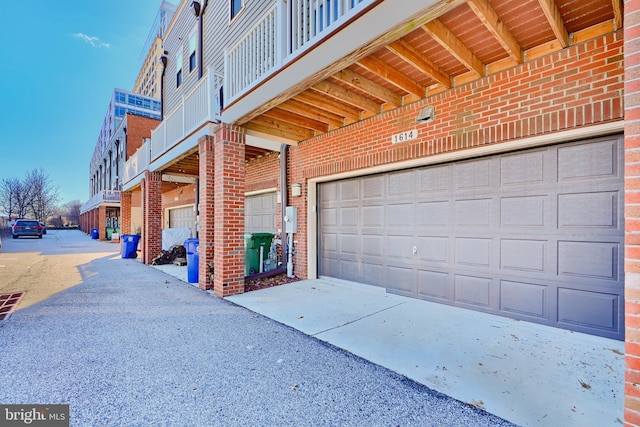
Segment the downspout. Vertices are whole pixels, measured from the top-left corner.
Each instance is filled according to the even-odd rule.
[[[161,75],[160,86],[160,90],[161,114],[160,121],[164,121],[164,80],[167,63],[168,62],[167,51],[164,51],[164,53],[160,58],[161,63],[163,67]]]
[[[279,158],[280,156],[280,177],[281,199],[281,240],[282,252],[283,268],[288,258],[288,252],[289,246],[288,239],[285,232],[285,224],[286,208],[288,203],[287,184],[288,179],[287,176],[287,160],[288,144],[281,144]]]
[[[203,34],[203,15],[208,4],[208,0],[203,0],[201,8],[198,19],[199,26],[198,49],[199,50],[198,55],[198,79],[201,79],[203,75]]]

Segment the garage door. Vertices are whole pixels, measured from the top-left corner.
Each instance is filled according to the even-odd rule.
[[[276,192],[270,192],[257,195],[249,196],[245,198],[245,233],[263,232],[276,233]]]
[[[169,209],[169,228],[190,228],[192,231],[192,236],[196,236],[195,224],[196,220],[195,213],[193,204],[191,206]]]
[[[321,275],[384,287],[392,292],[510,317],[617,339],[623,338],[623,187],[622,138],[613,137],[548,147],[453,163],[325,183],[319,186],[319,271]]]

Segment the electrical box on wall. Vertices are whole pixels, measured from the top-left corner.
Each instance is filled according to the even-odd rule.
[[[287,206],[285,209],[285,219],[284,217],[285,225],[285,233],[297,233],[297,207]]]

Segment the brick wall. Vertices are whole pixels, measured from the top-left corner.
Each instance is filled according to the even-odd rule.
[[[120,230],[120,234],[131,234],[131,222],[132,192],[129,191],[125,192],[121,192],[121,207]]]
[[[303,142],[289,149],[289,183],[303,183],[303,197],[289,199],[289,204],[298,207],[298,232],[296,236],[295,275],[306,279],[307,273],[306,183],[308,179],[361,169],[485,145],[511,141],[521,138],[623,119],[624,62],[622,32],[616,32],[529,62],[513,68],[426,98],[422,100]],[[398,144],[391,144],[391,135],[418,128],[419,135],[417,139]],[[418,125],[416,118],[420,109],[429,105],[435,107],[435,121]],[[251,185],[257,174],[247,170],[247,186]]]
[[[136,115],[136,114],[127,113],[126,116],[127,123],[126,124],[127,131],[126,158],[127,159],[136,152],[136,150],[142,146],[145,138],[151,138],[151,130],[156,128],[160,124],[159,120]]]
[[[145,264],[150,264],[154,258],[161,254],[162,232],[162,196],[161,189],[162,187],[161,172],[155,172],[145,171],[145,177],[143,181],[143,217],[142,246],[143,260]]]
[[[626,360],[625,383],[625,424],[629,426],[640,426],[640,120],[640,0],[626,0],[624,4],[625,15],[624,19],[625,33],[625,61],[627,65],[625,71],[625,322]]]
[[[199,180],[200,190],[198,211],[199,209],[199,288],[203,290],[210,289],[213,285],[208,274],[209,270],[209,265],[214,263],[215,246],[214,237],[215,232],[214,227],[214,201],[215,203],[214,193],[215,161],[214,140],[214,136],[205,136],[198,141],[199,145]]]

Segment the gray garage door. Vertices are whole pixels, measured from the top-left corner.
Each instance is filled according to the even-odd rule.
[[[623,187],[622,138],[613,137],[510,153],[466,161],[325,183],[319,186],[319,271],[321,275],[384,287],[392,292],[515,318],[617,339],[624,339],[623,330]]]
[[[196,236],[195,224],[196,218],[193,204],[192,206],[183,207],[179,208],[169,209],[169,228],[190,228],[192,231],[192,236]]]
[[[267,193],[245,197],[245,233],[263,232],[276,233],[276,191]]]

